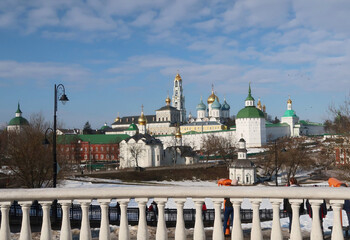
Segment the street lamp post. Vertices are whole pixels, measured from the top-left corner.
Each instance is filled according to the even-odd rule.
[[[57,151],[56,140],[57,132],[56,134],[57,128],[57,114],[56,116],[57,110],[57,102],[58,100],[62,102],[64,104],[69,100],[66,95],[64,85],[60,84],[56,86],[56,83],[54,86],[54,116],[53,135],[53,188],[56,188],[57,182]]]

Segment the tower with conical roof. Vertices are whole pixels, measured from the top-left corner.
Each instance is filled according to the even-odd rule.
[[[295,127],[295,123],[296,125],[299,121],[299,117],[296,114],[294,110],[292,108],[292,101],[290,97],[289,98],[287,101],[287,109],[281,119],[281,123],[286,123],[289,125],[290,129],[290,136],[298,136],[299,134],[299,130],[294,131]]]
[[[178,72],[174,80],[174,84],[172,100],[172,106],[179,110],[180,112],[180,119],[181,123],[187,122],[186,121],[186,115],[185,102],[185,98],[183,92],[182,83],[182,79],[179,73]]]
[[[255,101],[251,93],[251,87],[249,83],[248,95],[245,101],[245,107],[239,111],[236,117],[236,136],[245,139],[247,147],[259,147],[266,144],[266,133],[265,116],[263,112],[259,109],[255,107],[254,102]]]
[[[216,120],[216,116],[214,116],[213,111],[213,106],[215,106],[214,110],[215,109],[217,109],[217,108],[220,104],[219,119],[221,116],[221,104],[219,103],[219,99],[217,95],[215,95],[214,90],[214,86],[212,83],[212,90],[211,94],[208,98],[207,100],[208,106],[208,118],[211,120]]]
[[[23,117],[22,116],[22,111],[20,109],[20,105],[18,102],[18,107],[16,113],[15,112],[15,117],[11,119],[7,127],[8,132],[9,131],[13,131],[20,132],[23,127],[29,125],[29,122]]]

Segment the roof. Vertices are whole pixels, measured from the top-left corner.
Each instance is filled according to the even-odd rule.
[[[206,106],[203,102],[201,98],[201,102],[197,105],[196,109],[199,110],[206,110]]]
[[[241,118],[265,118],[265,116],[263,112],[255,107],[256,106],[246,106],[245,108],[241,109],[238,113],[236,117],[236,119]]]
[[[304,120],[300,120],[297,124],[300,124],[306,126],[325,126],[323,124],[319,123],[309,122]]]
[[[245,101],[253,101],[256,100],[252,97],[251,93],[251,91],[250,82],[249,84],[249,90],[248,95]]]
[[[246,168],[250,168],[254,167],[254,163],[252,161],[245,159],[236,159],[238,160],[234,160],[231,165],[230,167]]]
[[[8,126],[23,125],[29,125],[29,121],[28,123],[27,119],[24,118],[20,116],[21,117],[16,117],[11,119],[8,125]]]
[[[129,129],[128,127],[127,131],[135,131],[139,130],[136,124],[132,123],[131,125],[130,123]]]
[[[229,110],[230,109],[230,105],[226,102],[226,99],[225,99],[223,104],[222,105],[222,110]]]
[[[120,118],[120,120],[113,123],[112,125],[122,125],[126,124],[137,123],[140,116],[138,115],[136,116],[128,116]],[[156,115],[144,115],[147,121],[147,123],[152,123],[156,122]]]
[[[123,140],[129,138],[130,136],[126,134],[111,134],[107,135],[103,134],[85,134],[83,135],[61,135],[57,136],[58,140],[57,138],[59,144],[69,144],[74,142],[80,140],[84,142],[88,142],[91,144],[102,144],[119,143]]]
[[[145,143],[149,145],[150,144],[162,144],[162,142],[158,139],[155,138],[149,134],[145,133],[147,134],[138,133],[140,134],[136,134],[133,136],[132,137],[128,136],[128,138],[124,140],[127,142],[132,139],[134,139],[136,142],[140,140],[144,141]]]
[[[286,110],[283,116],[284,117],[297,117],[297,115],[296,115],[294,110]]]
[[[282,127],[289,126],[289,124],[285,123],[279,123],[275,124],[271,123],[267,123],[266,126],[267,127]]]
[[[194,122],[183,125],[180,127],[196,126],[205,126],[209,125],[211,126],[220,125],[224,125],[215,121],[204,121],[206,122],[200,121],[202,122]]]
[[[166,110],[179,111],[179,110],[174,107],[173,107],[169,105],[170,106],[164,106],[157,110],[155,111],[165,111]]]

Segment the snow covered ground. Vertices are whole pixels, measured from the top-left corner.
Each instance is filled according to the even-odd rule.
[[[62,181],[59,185],[59,187],[77,188],[82,187],[97,187],[101,188],[116,187],[134,187],[142,185],[155,186],[153,185],[164,186],[170,185],[173,186],[195,186],[200,187],[217,186],[217,183],[214,181],[166,181],[156,182],[156,181],[137,183],[125,183],[119,180],[115,180],[88,178],[78,178],[74,180],[68,180]],[[310,232],[312,224],[311,218],[307,215],[300,216],[300,222],[302,231]],[[330,231],[328,227],[333,225],[333,212],[328,212],[323,224],[326,236],[330,234]],[[260,208],[263,209],[271,209],[272,207],[268,199],[263,199]],[[243,209],[251,209],[251,205],[249,199],[244,199],[242,206]],[[289,222],[288,218],[281,218],[281,224],[282,228],[288,228]],[[193,201],[191,199],[187,199],[184,208],[195,208]],[[272,221],[268,221],[266,222],[262,222],[261,225],[262,229],[268,228],[272,228]],[[176,208],[176,205],[173,199],[169,198],[166,208]],[[209,199],[205,199],[206,205],[209,209],[213,208],[213,202]],[[137,207],[137,203],[133,200],[131,200],[128,207]],[[243,229],[251,229],[251,224],[242,224]],[[348,226],[348,221],[346,217],[343,217],[343,226]],[[321,182],[317,185],[328,185],[327,182]],[[148,206],[152,201],[152,199],[149,199]],[[110,203],[115,205],[115,200]],[[345,212],[343,212],[343,216],[346,216]],[[98,204],[96,201],[94,204]]]

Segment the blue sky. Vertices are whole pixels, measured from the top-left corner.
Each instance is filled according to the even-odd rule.
[[[328,117],[327,108],[331,103],[340,104],[349,94],[350,64],[350,23],[349,18],[350,2],[345,0],[296,0],[292,1],[274,0],[212,0],[140,0],[136,1],[108,0],[1,0],[0,5],[0,126],[4,126],[14,115],[19,100],[24,117],[29,119],[32,114],[41,112],[46,120],[52,122],[54,84],[64,84],[70,103],[58,107],[58,119],[66,128],[81,128],[89,120],[93,128],[100,128],[105,122],[111,124],[119,112],[120,116],[138,115],[144,105],[145,114],[155,114],[155,110],[165,105],[166,91],[172,92],[173,80],[178,70],[182,77],[187,111],[195,115],[195,108],[202,95],[205,100],[210,95],[212,83],[221,101],[225,96],[231,107],[231,114],[236,114],[243,106],[250,81],[252,86],[252,93],[256,100],[260,97],[270,116],[283,116],[289,94],[293,101],[293,108],[301,119],[322,122]]]

